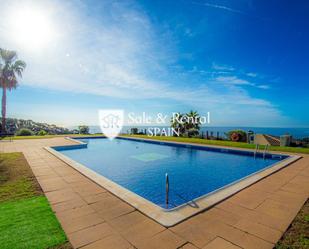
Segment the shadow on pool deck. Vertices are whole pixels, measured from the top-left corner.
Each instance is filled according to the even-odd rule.
[[[174,194],[184,201],[186,204],[193,208],[199,208],[198,204],[193,200],[189,200],[185,198],[181,195],[171,189],[170,191],[174,192]],[[170,204],[174,207],[176,207],[179,205],[175,204]]]

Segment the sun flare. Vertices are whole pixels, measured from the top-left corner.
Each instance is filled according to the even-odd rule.
[[[12,40],[20,45],[24,48],[29,49],[41,49],[46,47],[52,42],[54,34],[54,28],[50,17],[45,9],[34,6],[15,7],[10,13],[9,26]]]

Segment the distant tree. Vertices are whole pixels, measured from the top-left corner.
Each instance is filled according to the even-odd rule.
[[[77,129],[73,129],[72,132],[72,134],[79,134],[79,130]]]
[[[79,132],[79,134],[89,134],[89,126],[84,125],[80,125],[78,128]]]
[[[177,113],[177,118],[171,118],[171,127],[177,130],[178,130],[182,137],[183,136],[188,136],[190,137],[198,135],[199,133],[201,123],[199,113],[198,115],[197,111],[192,111],[192,109],[189,113],[185,114]]]
[[[186,130],[185,125],[184,123],[178,121],[182,119],[183,116],[184,115],[178,112],[176,115],[178,118],[178,119],[172,117],[170,121],[171,125],[171,127],[180,132],[178,133],[182,136],[184,135]]]
[[[33,135],[33,133],[30,129],[24,128],[20,129],[19,131],[17,131],[16,135],[19,136],[29,136]]]
[[[132,128],[131,129],[131,134],[136,135],[134,134],[138,134],[138,128],[134,127]]]
[[[17,60],[17,53],[14,51],[7,50],[3,49],[0,48],[0,86],[3,90],[2,99],[2,117],[1,132],[4,133],[6,132],[6,102],[7,90],[11,90],[16,88],[18,84],[18,82],[17,78],[20,77],[21,79],[24,70],[26,66],[25,62],[21,60]]]
[[[47,132],[44,130],[40,130],[37,135],[39,136],[43,136],[47,135]]]
[[[201,123],[199,114],[195,111],[191,110],[190,112],[186,114],[188,118],[188,120],[186,124],[187,135],[190,137],[195,136],[197,136],[199,133]]]

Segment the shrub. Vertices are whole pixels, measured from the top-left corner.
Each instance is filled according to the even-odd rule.
[[[37,135],[42,136],[48,135],[46,134],[48,133],[44,130],[40,130]]]
[[[194,137],[198,137],[199,133],[199,130],[194,128],[192,128],[187,131],[187,135],[189,138]]]
[[[89,127],[85,125],[82,125],[78,127],[79,133],[80,134],[89,134]]]
[[[131,134],[135,134],[133,135],[138,134],[138,128],[133,127],[132,129],[131,127]]]
[[[246,142],[247,140],[247,133],[245,131],[241,130],[232,130],[230,131],[226,134],[229,140],[237,142]]]
[[[33,132],[31,130],[24,128],[20,129],[19,131],[17,131],[16,135],[19,136],[29,136],[33,135]]]

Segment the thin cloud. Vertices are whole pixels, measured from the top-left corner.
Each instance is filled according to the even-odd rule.
[[[186,28],[184,32],[185,36],[190,37],[196,36],[195,35],[195,33],[191,30],[192,29]]]
[[[217,77],[213,80],[217,83],[221,83],[227,85],[244,86],[248,86],[255,87],[260,89],[264,89],[265,90],[270,89],[270,86],[265,84],[258,84],[245,79],[243,79],[238,76],[220,76],[218,77]]]
[[[221,76],[217,76],[213,78],[216,83],[220,83],[230,85],[239,85],[255,87],[257,88],[266,90],[272,88],[267,84],[261,84],[258,82],[262,77],[265,81],[265,76],[263,76],[263,77],[257,73],[249,72],[247,72],[243,70],[238,70],[235,68],[231,66],[227,65],[220,65],[213,62],[212,65],[212,69],[214,69],[213,75],[215,76],[216,74]]]
[[[258,76],[256,73],[247,73],[246,75],[250,77],[254,78]]]
[[[248,15],[247,13],[236,9],[231,8],[221,5],[214,4],[208,3],[198,3],[194,2],[193,4],[205,6],[219,9],[223,9],[223,10],[235,13],[246,15]]]
[[[263,20],[267,20],[265,19],[260,17],[240,10],[228,7],[223,5],[219,5],[205,2],[201,3],[195,2],[191,3],[193,4],[208,7],[224,10],[224,11],[231,12],[237,14],[243,15],[249,17],[259,19],[263,21]]]
[[[235,69],[234,67],[226,65],[221,65],[214,63],[212,63],[212,68],[216,70],[229,71],[234,71]]]
[[[225,77],[221,76],[215,79],[216,82],[220,82],[225,84],[242,85],[248,85],[253,86],[254,84],[249,82],[249,81],[239,78],[236,76],[229,76]]]
[[[269,89],[272,88],[268,85],[257,85],[258,88],[263,89]]]

